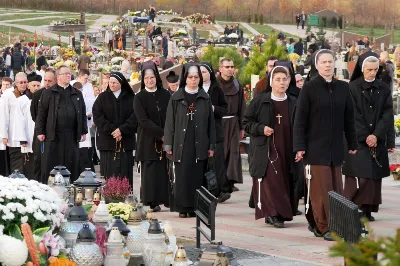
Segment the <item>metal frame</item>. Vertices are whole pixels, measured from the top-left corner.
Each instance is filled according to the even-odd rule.
[[[200,233],[210,242],[215,240],[215,218],[216,214],[217,198],[212,195],[206,188],[202,186],[201,188],[196,190],[195,201],[196,225],[196,247],[200,249],[200,237],[201,237]],[[209,235],[201,226],[201,222],[210,229],[212,235]],[[201,200],[207,205],[208,209],[199,209]],[[203,212],[207,212],[206,214]],[[208,213],[208,217],[206,216]]]

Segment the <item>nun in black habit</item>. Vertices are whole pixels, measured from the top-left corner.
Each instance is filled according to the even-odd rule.
[[[344,161],[342,171],[345,176],[345,182],[343,194],[345,197],[357,204],[362,211],[364,216],[370,221],[375,220],[370,212],[378,212],[379,206],[382,202],[381,188],[382,186],[382,178],[390,176],[388,152],[393,152],[395,145],[394,123],[393,112],[393,103],[391,91],[388,85],[382,81],[378,79],[377,74],[379,71],[379,59],[378,55],[372,52],[367,52],[360,56],[350,81],[349,85],[351,97],[353,101],[355,117],[358,145],[358,149],[357,153],[352,155],[345,153]]]
[[[169,71],[168,76],[167,74],[166,78],[168,85],[168,90],[172,95],[179,87],[179,75],[176,75],[175,71]]]
[[[183,218],[188,217],[195,217],[194,211],[196,190],[202,186],[208,158],[213,156],[216,142],[214,116],[210,96],[202,89],[203,83],[200,66],[192,64],[188,64],[183,67],[182,77],[179,89],[172,95],[168,105],[166,121],[164,131],[164,148],[168,155],[175,165],[175,175],[173,205],[171,203],[171,211],[179,212],[179,217]]]
[[[299,89],[296,85],[295,72],[294,67],[292,62],[283,60],[281,61],[276,61],[274,66],[281,66],[285,67],[289,70],[289,74],[290,82],[289,86],[286,92],[287,94],[292,96],[296,98],[297,99],[300,93],[300,87]]]
[[[169,184],[167,166],[167,160],[163,150],[164,128],[167,108],[170,97],[170,93],[163,88],[162,82],[156,66],[154,62],[148,61],[143,64],[141,72],[141,91],[135,95],[134,106],[134,111],[138,122],[137,137],[137,145],[135,159],[140,162],[141,170],[141,199],[144,205],[148,206],[156,212],[161,210],[160,204],[167,206],[169,202],[168,189]]]
[[[136,143],[135,136],[137,126],[137,122],[133,108],[134,94],[132,89],[122,73],[117,72],[113,72],[110,76],[108,87],[103,93],[99,94],[93,106],[92,110],[94,122],[97,127],[97,132],[96,143],[97,147],[100,152],[100,160],[101,158],[100,169],[101,175],[106,178],[113,177],[127,177],[131,185],[133,184],[133,151]]]

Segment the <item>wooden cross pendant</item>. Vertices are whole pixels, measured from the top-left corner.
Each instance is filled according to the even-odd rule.
[[[281,120],[279,120],[283,117],[279,114],[276,116],[278,119],[278,124],[281,124]]]
[[[191,111],[188,113],[187,114],[188,117],[190,115],[191,116],[191,120],[193,120],[194,111],[193,113],[194,109],[194,104],[192,103],[189,107],[188,109]]]

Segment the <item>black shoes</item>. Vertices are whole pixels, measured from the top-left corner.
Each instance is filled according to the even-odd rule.
[[[221,192],[219,196],[218,197],[218,203],[222,203],[226,201],[231,198],[231,194],[229,193],[227,193]]]
[[[371,214],[371,212],[363,212],[363,217],[367,218],[369,222],[375,221],[375,219]]]
[[[275,217],[269,216],[267,216],[265,221],[267,224],[271,224],[272,225],[276,228],[284,228],[284,221],[281,217],[273,216]]]
[[[196,214],[194,213],[179,213],[179,217],[182,218],[189,218],[196,217]]]
[[[161,211],[161,207],[158,205],[154,206],[150,206],[150,208],[154,211],[152,212],[157,212]]]
[[[299,210],[297,210],[296,213],[296,215],[302,215],[302,212]]]
[[[323,235],[324,240],[329,241],[334,241],[334,239],[332,237],[330,232],[329,231],[327,232]]]
[[[236,192],[239,191],[239,188],[238,188],[234,186],[232,186],[232,192]]]

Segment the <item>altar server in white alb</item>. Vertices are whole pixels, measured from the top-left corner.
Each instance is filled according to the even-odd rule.
[[[83,172],[86,168],[90,168],[93,172],[94,170],[94,165],[92,161],[91,146],[92,148],[90,129],[92,126],[92,120],[93,122],[92,115],[92,109],[94,102],[95,98],[91,97],[91,95],[85,95],[83,89],[84,87],[82,83],[78,81],[76,81],[73,85],[74,88],[80,91],[84,94],[84,100],[86,108],[87,124],[88,129],[88,133],[86,134],[86,138],[83,142],[79,142],[79,173]]]
[[[12,93],[6,93],[2,99],[1,109],[0,112],[2,117],[0,127],[0,137],[2,140],[3,145],[8,146],[8,152],[10,163],[10,168],[11,172],[18,170],[23,173],[24,158],[21,152],[21,146],[20,142],[13,139],[14,134],[15,130],[19,130],[17,124],[19,119],[20,119],[15,111],[19,103],[17,101],[18,98],[24,95],[27,87],[27,77],[25,73],[20,72],[16,74],[15,87]]]
[[[15,117],[19,118],[14,123],[17,129],[13,131],[13,135],[12,137],[15,141],[19,141],[21,145],[21,152],[23,156],[23,169],[25,176],[29,179],[35,179],[34,169],[35,163],[34,161],[35,159],[33,155],[33,143],[35,123],[32,119],[30,110],[32,99],[33,94],[40,89],[42,77],[36,74],[37,73],[33,73],[27,76],[28,82],[28,90],[26,94],[20,97],[16,100]]]

